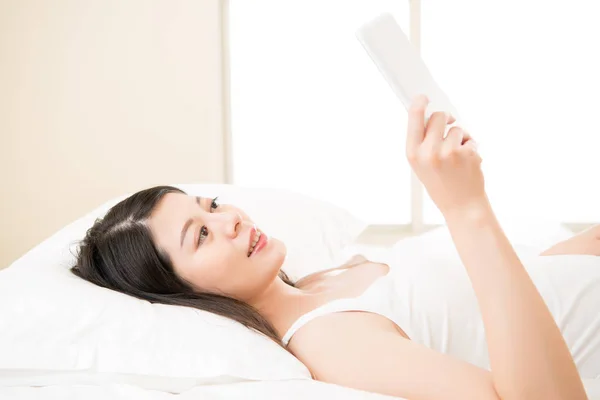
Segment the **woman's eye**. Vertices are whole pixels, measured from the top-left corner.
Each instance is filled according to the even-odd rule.
[[[206,226],[202,226],[200,230],[198,241],[198,247],[201,245],[208,235],[208,230]]]
[[[210,207],[211,211],[217,209],[219,206],[218,201],[217,203],[218,197],[218,196],[213,199],[212,200]]]

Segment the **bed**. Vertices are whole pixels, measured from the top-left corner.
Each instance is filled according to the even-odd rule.
[[[221,317],[188,308],[152,304],[95,286],[72,275],[68,268],[73,264],[77,243],[88,227],[122,197],[111,200],[66,227],[33,249],[0,274],[0,398],[21,399],[222,399],[348,399],[383,400],[389,397],[310,380],[310,373],[298,360],[264,337]],[[391,246],[364,240],[365,223],[333,205],[298,194],[279,190],[235,187],[228,185],[177,185],[189,193],[207,196],[220,195],[223,201],[239,205],[266,231],[284,240],[289,249],[284,269],[294,279],[320,269],[337,265],[353,254],[359,253],[393,263],[414,262],[417,256],[421,267],[458,260],[446,229],[442,228],[417,237],[405,239]],[[523,258],[534,257],[542,248],[571,235],[566,229],[552,222],[508,221],[503,226]],[[584,380],[590,399],[600,399],[600,376],[585,376]],[[579,273],[594,272],[600,288],[600,268],[589,265],[580,267]],[[600,324],[597,308],[590,315],[589,322]],[[598,264],[597,260],[588,258],[581,263]],[[552,268],[553,259],[547,258],[545,268]],[[487,359],[479,357],[478,364],[485,366]],[[426,250],[436,247],[435,256]]]
[[[52,400],[56,399],[65,400],[72,399],[103,400],[107,399],[122,400],[185,400],[209,399],[213,400],[228,399],[283,399],[294,400],[317,399],[372,400],[400,399],[400,398],[364,392],[339,386],[315,381],[299,380],[280,381],[244,382],[218,385],[200,386],[179,394],[141,388],[133,385],[109,383],[102,385],[74,385],[66,384],[41,387],[22,386],[6,387],[0,388],[0,398],[18,400]],[[590,400],[600,399],[600,380],[584,380],[586,391]]]

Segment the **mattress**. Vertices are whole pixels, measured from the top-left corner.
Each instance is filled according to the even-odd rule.
[[[399,398],[364,392],[335,385],[309,380],[295,380],[297,381],[247,382],[231,384],[202,386],[180,394],[175,394],[144,389],[124,384],[113,384],[101,386],[71,385],[60,385],[41,387],[6,387],[0,388],[0,398],[15,400],[68,400],[72,399],[103,400],[107,399],[120,400],[193,400],[249,399],[274,400],[284,399],[293,400],[308,399],[312,400],[325,399],[366,400],[399,400]],[[600,400],[600,379],[595,380],[583,380],[590,400]]]

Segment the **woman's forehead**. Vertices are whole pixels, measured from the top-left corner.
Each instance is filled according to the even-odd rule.
[[[157,205],[152,215],[159,217],[164,214],[169,214],[173,215],[178,213],[178,211],[183,213],[188,212],[195,204],[197,208],[196,198],[183,193],[167,193],[160,201]]]
[[[152,233],[161,246],[168,248],[173,248],[178,244],[177,240],[180,236],[182,228],[186,222],[193,214],[195,209],[198,211],[199,207],[196,201],[196,197],[180,193],[167,193],[161,200],[156,207],[149,219],[149,226]]]

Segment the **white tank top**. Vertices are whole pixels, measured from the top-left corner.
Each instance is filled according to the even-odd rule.
[[[476,298],[466,271],[460,262],[450,262],[443,265],[416,261],[411,265],[403,265],[380,258],[376,260],[369,256],[374,261],[387,263],[390,267],[389,273],[375,280],[360,296],[333,300],[303,315],[294,322],[283,337],[282,342],[286,347],[294,334],[306,324],[318,317],[333,313],[349,311],[362,311],[380,315],[390,320],[403,330],[411,340],[442,353],[448,354],[483,368],[490,369],[483,323]],[[531,257],[523,261],[532,279],[549,308],[563,334],[583,378],[600,379],[600,257],[584,256],[556,256],[552,257]]]
[[[390,272],[376,279],[362,294],[357,297],[351,298],[344,298],[333,300],[303,315],[296,320],[287,331],[282,339],[282,343],[287,346],[293,335],[304,325],[318,317],[337,312],[358,311],[368,312],[381,315],[394,322],[399,326],[405,321],[402,318],[398,319],[398,315],[391,300],[394,298],[395,291],[393,286],[394,282],[391,278]],[[406,334],[410,336],[407,331]]]

